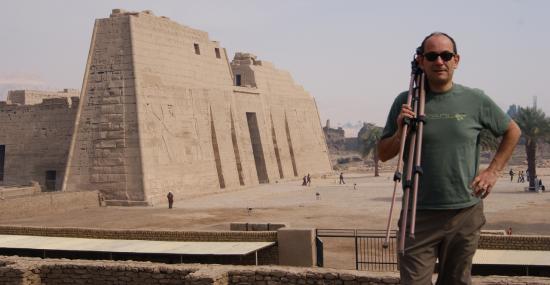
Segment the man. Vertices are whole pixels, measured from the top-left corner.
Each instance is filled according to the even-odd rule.
[[[439,262],[437,284],[471,284],[471,262],[477,246],[481,228],[485,222],[482,199],[488,196],[493,188],[500,173],[505,166],[512,153],[521,133],[518,126],[481,90],[469,88],[453,82],[453,74],[460,60],[454,40],[446,34],[437,32],[426,37],[420,46],[417,61],[426,76],[426,123],[424,127],[421,165],[424,173],[419,180],[415,238],[406,235],[404,256],[399,255],[401,280],[402,284],[430,284],[436,260]],[[378,149],[381,160],[386,161],[396,156],[399,152],[401,135],[405,118],[414,118],[414,113],[410,107],[406,105],[407,92],[403,92],[395,99],[389,114]],[[479,134],[482,129],[489,129],[495,136],[504,136],[496,153],[487,169],[479,171]],[[406,146],[404,160],[408,159]],[[401,228],[402,221],[399,221],[400,230],[410,230]]]
[[[339,178],[339,184],[345,184],[343,173],[344,172],[341,172]]]
[[[515,173],[514,173],[513,169],[510,169],[509,173],[510,177],[510,182],[513,182],[513,178]]]

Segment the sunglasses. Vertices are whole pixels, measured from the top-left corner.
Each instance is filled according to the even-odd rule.
[[[432,52],[426,53],[423,55],[427,60],[431,62],[436,61],[438,57],[441,57],[442,60],[446,62],[452,59],[455,55],[456,54],[446,51],[445,51],[441,53]]]

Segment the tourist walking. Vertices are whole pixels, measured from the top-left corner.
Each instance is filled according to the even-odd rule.
[[[172,209],[174,200],[174,196],[172,192],[170,190],[167,195],[168,204],[168,208],[171,209]]]

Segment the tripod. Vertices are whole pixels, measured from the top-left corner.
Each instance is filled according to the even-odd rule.
[[[402,167],[405,144],[408,135],[410,136],[409,145],[406,176],[403,182],[404,189],[401,222],[400,235],[398,247],[398,252],[403,255],[406,248],[404,248],[409,209],[409,202],[412,204],[409,236],[414,239],[415,228],[416,210],[419,177],[423,172],[420,164],[421,162],[422,137],[425,120],[424,108],[425,104],[425,75],[418,65],[416,58],[419,53],[418,49],[417,52],[411,63],[411,75],[407,100],[407,105],[412,107],[415,117],[411,119],[405,117],[404,124],[402,129],[398,159],[397,168],[394,174],[394,186],[388,222],[387,224],[385,240],[383,244],[383,248],[388,248],[393,209],[395,204],[397,185],[402,179]],[[412,188],[412,202],[410,199],[411,190]]]

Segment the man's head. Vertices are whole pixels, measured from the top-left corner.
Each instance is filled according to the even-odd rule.
[[[436,32],[427,36],[423,41],[419,50],[418,63],[426,75],[430,86],[436,92],[446,91],[452,87],[452,82],[454,70],[457,68],[460,58],[457,52],[455,40],[445,33]]]

